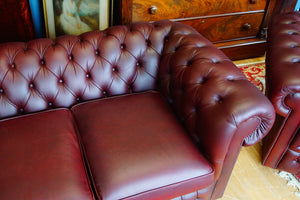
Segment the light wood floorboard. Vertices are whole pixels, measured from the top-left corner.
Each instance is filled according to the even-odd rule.
[[[230,178],[224,194],[220,200],[298,200],[300,199],[294,192],[298,190],[295,187],[288,185],[286,179],[282,178],[277,174],[278,170],[273,169],[266,167],[261,164],[261,144],[259,143],[255,145],[248,147],[243,147],[238,158],[233,171]]]

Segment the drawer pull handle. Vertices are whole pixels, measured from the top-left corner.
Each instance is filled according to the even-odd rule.
[[[250,0],[251,5],[252,4],[256,4],[257,2],[257,0]]]
[[[157,12],[157,7],[155,6],[151,6],[149,9],[149,13],[153,15],[155,15]]]
[[[248,23],[245,23],[242,27],[242,29],[246,31],[250,29],[251,27],[252,26]]]

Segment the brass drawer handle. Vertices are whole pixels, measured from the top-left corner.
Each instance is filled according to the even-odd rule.
[[[256,4],[257,2],[257,0],[250,0],[251,5],[252,4]]]
[[[245,23],[242,27],[242,29],[246,31],[250,29],[251,27],[252,26],[248,23]]]
[[[148,11],[149,11],[150,14],[155,15],[157,12],[157,7],[155,6],[151,6]]]

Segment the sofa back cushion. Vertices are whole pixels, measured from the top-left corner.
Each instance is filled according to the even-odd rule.
[[[98,31],[88,32],[78,36],[63,36],[59,37],[54,40],[44,38],[30,41],[27,43],[6,43],[0,45],[0,118],[6,117],[60,107],[69,107],[79,102],[103,97],[155,89],[157,84],[157,77],[160,59],[164,46],[164,42],[172,29],[173,23],[168,21],[153,23],[138,23],[128,26],[118,26],[112,27],[104,31]]]

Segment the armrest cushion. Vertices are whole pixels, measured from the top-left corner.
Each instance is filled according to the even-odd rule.
[[[232,138],[240,140],[239,145],[250,145],[254,144],[263,138],[268,132],[273,124],[275,116],[273,107],[266,97],[262,94],[226,56],[212,44],[202,36],[197,33],[183,34],[177,32],[171,31],[165,44],[160,66],[160,85],[162,92],[168,100],[186,128],[215,168],[217,176],[220,172],[225,158],[229,150],[237,147],[230,147]],[[177,24],[174,30],[183,25]],[[238,130],[241,126],[244,131]],[[245,122],[247,126],[245,130]]]

